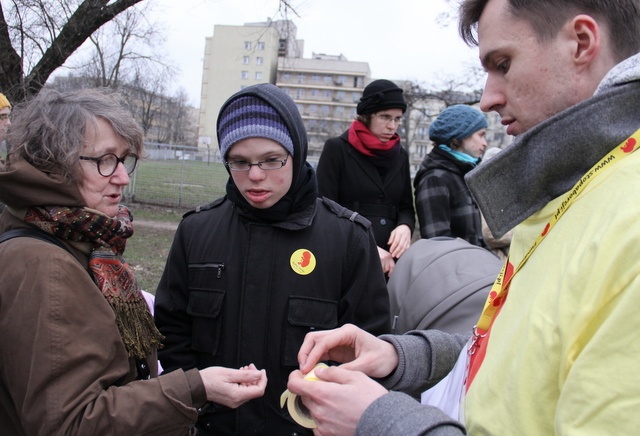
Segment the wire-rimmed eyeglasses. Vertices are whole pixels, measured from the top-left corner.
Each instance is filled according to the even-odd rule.
[[[132,153],[127,154],[121,158],[112,153],[108,153],[98,157],[79,156],[79,159],[84,160],[91,161],[96,163],[99,174],[104,177],[109,177],[115,173],[118,163],[122,163],[128,174],[133,173],[137,164],[138,156]]]
[[[246,161],[241,160],[231,161],[225,161],[225,164],[231,171],[246,172],[250,171],[252,166],[257,166],[263,170],[276,170],[281,168],[285,166],[287,162],[289,155],[287,155],[284,159],[272,158],[262,161],[255,163],[250,163]]]
[[[376,117],[384,121],[385,123],[394,122],[397,124],[403,123],[404,117],[401,116],[395,117],[391,115],[387,114],[372,114]]]

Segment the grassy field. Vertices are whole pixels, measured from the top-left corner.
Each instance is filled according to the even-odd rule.
[[[154,294],[160,279],[173,238],[175,231],[172,227],[179,223],[181,216],[187,210],[181,210],[162,207],[153,207],[136,204],[127,204],[134,217],[134,234],[128,241],[124,257],[133,268],[141,288]],[[148,221],[158,225],[136,225],[136,221]],[[166,224],[174,224],[172,226]]]
[[[228,174],[223,164],[218,162],[209,164],[203,161],[175,160],[152,161],[142,160],[125,195],[134,202],[139,203],[162,205],[188,210],[198,205],[210,202],[224,194]]]

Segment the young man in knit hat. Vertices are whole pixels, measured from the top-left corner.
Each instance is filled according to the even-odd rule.
[[[415,224],[415,218],[408,151],[402,146],[398,133],[407,105],[403,97],[403,90],[391,81],[380,78],[367,85],[356,108],[357,116],[348,129],[338,137],[327,139],[317,166],[317,176],[320,195],[331,199],[350,209],[358,212],[371,221],[383,270],[387,275],[391,275],[397,259],[409,248]]]
[[[477,166],[487,146],[485,137],[488,124],[484,114],[471,106],[460,104],[446,107],[430,125],[429,136],[433,143],[433,149],[424,159],[414,178],[416,208],[419,224],[421,237],[426,239],[441,236],[460,238],[476,246],[486,247],[483,239],[480,212],[464,180],[464,176]]]
[[[314,170],[307,162],[307,137],[301,117],[294,102],[285,92],[268,83],[247,88],[233,95],[222,107],[216,124],[220,151],[229,175],[226,196],[186,214],[177,231],[156,296],[155,317],[160,330],[166,338],[159,356],[164,370],[222,365],[236,369],[250,362],[266,370],[269,382],[264,397],[247,403],[235,410],[211,403],[203,409],[197,428],[205,434],[250,435],[312,434],[296,423],[280,405],[280,396],[286,388],[287,375],[298,367],[297,353],[306,333],[352,323],[376,335],[389,331],[389,302],[384,278],[369,221],[332,201],[318,198]]]

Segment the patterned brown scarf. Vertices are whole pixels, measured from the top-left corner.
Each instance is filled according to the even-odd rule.
[[[121,336],[130,356],[141,360],[155,348],[160,348],[163,337],[157,329],[132,269],[122,256],[126,245],[126,241],[133,233],[130,213],[126,207],[120,206],[117,216],[112,218],[81,208],[57,207],[31,207],[23,220],[63,240],[79,242],[89,242],[94,246],[89,261],[89,269],[94,280],[115,313],[117,326]]]

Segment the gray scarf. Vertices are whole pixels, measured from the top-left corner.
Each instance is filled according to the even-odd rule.
[[[552,117],[523,134],[494,158],[467,174],[465,179],[495,237],[500,237],[543,207],[550,201],[569,190],[584,174],[608,152],[640,128],[640,81],[636,80],[613,87],[599,90],[598,94]]]

